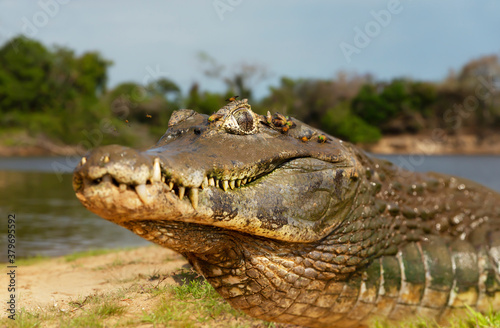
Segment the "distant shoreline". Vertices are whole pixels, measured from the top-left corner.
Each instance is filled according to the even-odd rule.
[[[479,143],[476,135],[468,134],[453,136],[446,136],[443,140],[435,141],[428,134],[414,135],[404,135],[384,136],[376,144],[357,145],[361,148],[372,153],[383,154],[412,154],[435,155],[500,155],[500,133],[490,135],[486,137]],[[82,156],[88,151],[78,145],[62,145],[46,138],[31,139],[29,143],[10,146],[0,144],[0,157],[22,157],[45,156]]]
[[[441,139],[437,140],[428,135],[405,135],[385,136],[375,144],[366,146],[362,148],[373,153],[382,154],[412,154],[435,155],[500,155],[500,133],[486,136],[480,143],[476,135],[466,134],[451,136],[448,135]]]

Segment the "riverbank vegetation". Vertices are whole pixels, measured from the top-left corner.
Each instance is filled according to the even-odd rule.
[[[475,135],[478,146],[488,136],[500,132],[500,63],[497,55],[484,56],[470,61],[456,72],[451,72],[445,80],[437,82],[419,81],[403,77],[383,82],[368,74],[364,75],[340,73],[332,79],[296,79],[282,76],[279,85],[270,87],[268,95],[260,99],[253,99],[253,86],[267,76],[267,71],[258,65],[242,65],[226,75],[223,65],[203,52],[199,57],[205,75],[223,82],[227,86],[224,94],[205,91],[198,83],[194,83],[187,93],[183,93],[174,80],[163,77],[143,85],[133,82],[124,82],[110,89],[107,84],[109,67],[114,63],[97,52],[87,52],[78,55],[72,49],[56,46],[48,47],[35,40],[22,37],[15,37],[0,47],[0,144],[4,146],[16,146],[28,138],[48,139],[60,144],[79,145],[82,150],[109,143],[118,143],[136,147],[149,144],[163,134],[172,111],[182,108],[190,108],[203,113],[210,114],[227,103],[225,99],[235,95],[249,99],[254,110],[261,114],[277,111],[300,120],[345,140],[365,144],[374,143],[384,136],[425,134],[437,142],[447,137],[464,134]]]

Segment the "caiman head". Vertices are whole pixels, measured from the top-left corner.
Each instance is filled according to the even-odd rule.
[[[293,119],[289,119],[279,114],[263,116],[255,114],[246,100],[230,102],[211,117],[185,109],[174,112],[169,122],[167,131],[154,147],[142,152],[115,145],[98,148],[82,159],[74,173],[73,184],[78,198],[90,211],[131,230],[142,237],[175,250],[186,256],[195,267],[208,277],[220,271],[219,267],[244,267],[255,256],[282,256],[291,245],[296,249],[319,241],[341,225],[351,210],[357,192],[359,164],[351,146]]]
[[[229,103],[211,117],[188,110],[175,111],[170,119],[166,133],[155,146],[143,152],[120,146],[112,145],[96,149],[83,159],[74,172],[73,184],[78,198],[90,210],[108,220],[127,227],[136,226],[142,221],[168,221],[198,224],[241,232],[246,234],[292,242],[311,242],[319,240],[338,226],[349,211],[356,189],[358,165],[352,152],[339,140],[326,135],[296,120],[289,120],[278,113],[273,117],[256,115],[245,100]]]

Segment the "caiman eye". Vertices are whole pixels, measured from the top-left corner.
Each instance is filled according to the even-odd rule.
[[[249,112],[247,109],[240,109],[233,114],[241,130],[245,132],[250,132],[254,129],[253,117]]]
[[[224,123],[224,127],[226,131],[230,133],[243,135],[248,134],[253,134],[257,132],[257,126],[258,121],[255,116],[255,115],[250,109],[243,107],[235,110],[230,113],[226,119]]]

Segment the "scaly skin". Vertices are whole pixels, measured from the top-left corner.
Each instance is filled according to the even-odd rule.
[[[185,110],[173,113],[167,132],[155,146],[144,152],[118,146],[100,147],[84,158],[74,174],[74,186],[77,196],[89,210],[149,240],[183,254],[232,306],[260,319],[316,327],[350,327],[367,326],[376,316],[396,321],[419,316],[442,321],[451,314],[462,311],[468,306],[483,311],[500,311],[500,195],[471,181],[433,173],[423,174],[404,171],[385,161],[373,159],[354,147],[295,120],[289,120],[279,115],[258,116],[252,112],[247,101],[233,101],[210,117]]]

